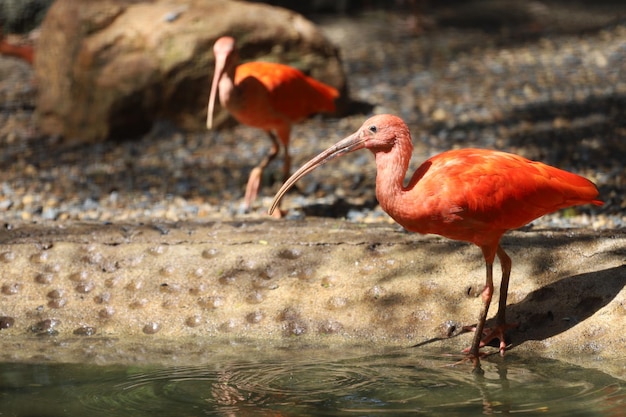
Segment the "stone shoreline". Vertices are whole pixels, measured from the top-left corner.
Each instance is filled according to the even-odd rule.
[[[185,361],[185,343],[208,344],[220,341],[251,340],[263,344],[366,344],[377,347],[423,345],[454,354],[470,344],[471,334],[459,334],[460,327],[475,323],[480,303],[478,295],[484,284],[484,267],[480,251],[472,245],[436,237],[406,233],[395,226],[361,225],[339,220],[311,219],[304,221],[251,221],[247,222],[116,224],[87,223],[34,225],[18,224],[0,234],[0,266],[3,278],[0,294],[0,316],[5,328],[0,331],[0,361],[67,360],[68,351],[75,360],[102,363],[124,361],[120,346],[142,346],[141,354],[158,362],[165,345],[175,352],[178,360]],[[509,334],[512,351],[585,362],[624,363],[626,337],[620,331],[626,323],[626,231],[609,231],[531,229],[507,234],[502,243],[514,262],[508,302],[507,319],[521,324]],[[499,276],[490,317],[496,312]]]

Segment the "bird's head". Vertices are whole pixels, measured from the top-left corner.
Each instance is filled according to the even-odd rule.
[[[214,54],[216,62],[216,69],[218,65],[226,67],[228,63],[236,61],[239,57],[235,39],[229,36],[225,36],[218,39],[215,43],[213,49]]]
[[[392,115],[387,114],[383,115],[377,115],[370,118],[354,133],[335,144],[310,160],[304,165],[287,180],[276,194],[269,210],[269,215],[274,211],[283,195],[303,176],[329,161],[347,153],[366,148],[370,150],[374,153],[391,151],[398,142],[398,138],[408,138],[410,143],[410,134],[407,126],[399,117]]]
[[[352,135],[340,142],[341,143],[350,140],[354,143],[355,148],[350,150],[366,148],[375,153],[389,151],[398,143],[398,139],[402,137],[411,137],[408,128],[402,119],[396,116],[388,114],[383,114],[374,116],[365,121],[361,127]]]

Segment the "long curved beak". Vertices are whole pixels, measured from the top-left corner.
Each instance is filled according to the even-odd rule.
[[[219,81],[225,69],[225,59],[216,56],[214,75],[212,83],[208,105],[207,116],[207,128],[210,129],[212,128],[214,108],[215,106],[215,102],[217,99],[217,93]]]
[[[301,178],[318,167],[342,155],[361,149],[365,148],[366,137],[358,131],[338,142],[307,162],[288,179],[285,182],[276,194],[268,211],[268,214],[272,214],[277,207],[281,199],[288,190]]]

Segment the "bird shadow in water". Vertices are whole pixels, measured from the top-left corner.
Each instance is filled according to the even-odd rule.
[[[542,340],[552,337],[568,330],[587,319],[614,299],[626,284],[626,264],[616,267],[567,277],[532,291],[522,301],[507,306],[507,321],[519,323],[518,327],[509,333],[508,340],[513,346],[518,345],[530,340]],[[486,326],[495,325],[495,319],[489,319]]]

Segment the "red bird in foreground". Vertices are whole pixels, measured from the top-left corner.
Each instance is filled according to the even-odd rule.
[[[481,248],[486,264],[486,284],[482,294],[483,302],[471,347],[465,350],[478,368],[480,348],[495,338],[500,339],[500,352],[502,356],[506,348],[504,333],[508,326],[505,319],[506,300],[512,261],[500,245],[501,236],[509,230],[519,228],[544,215],[569,206],[588,204],[602,205],[595,185],[583,177],[509,153],[483,149],[464,149],[447,151],[425,161],[417,170],[406,187],[403,184],[413,149],[411,136],[408,127],[400,118],[390,115],[378,115],[369,119],[355,132],[309,161],[288,179],[277,193],[269,211],[270,215],[286,191],[299,179],[319,166],[343,154],[366,148],[374,153],[377,167],[376,196],[383,210],[407,230],[424,234],[430,233],[473,243]],[[496,327],[483,335],[484,327],[493,292],[493,265],[496,255],[500,261],[502,273],[499,307],[496,317]]]
[[[288,147],[292,125],[305,119],[314,113],[335,111],[335,99],[340,95],[336,89],[320,82],[287,65],[263,62],[250,62],[239,65],[239,58],[234,39],[230,37],[222,37],[214,43],[215,69],[208,106],[207,127],[211,130],[214,107],[218,88],[220,103],[241,123],[262,129],[271,137],[272,145],[269,153],[250,174],[246,188],[244,206],[247,211],[257,195],[263,170],[278,154],[281,142],[285,150],[283,170],[284,180],[288,178],[290,171],[290,157]]]

